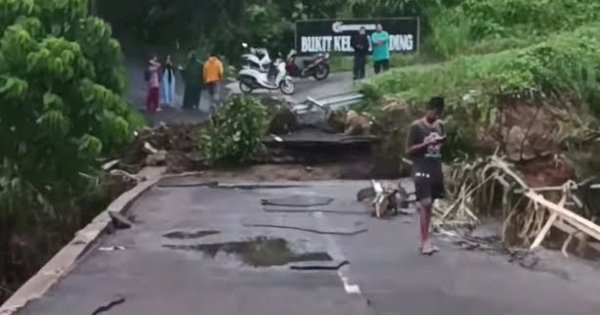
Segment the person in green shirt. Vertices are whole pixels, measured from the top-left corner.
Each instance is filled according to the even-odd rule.
[[[371,34],[371,42],[373,49],[373,53],[374,69],[376,75],[383,71],[387,71],[389,68],[390,51],[389,46],[389,34],[385,31],[384,31],[382,26],[379,22],[376,27],[376,31]]]

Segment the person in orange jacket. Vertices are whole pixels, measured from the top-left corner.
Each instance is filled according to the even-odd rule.
[[[205,85],[207,87],[210,97],[210,106],[211,116],[214,112],[214,106],[217,101],[219,85],[223,79],[224,71],[223,64],[215,54],[211,54],[211,57],[209,57],[204,66],[203,76]]]

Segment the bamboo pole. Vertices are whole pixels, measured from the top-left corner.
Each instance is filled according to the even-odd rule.
[[[541,205],[556,213],[562,217],[572,225],[593,237],[600,240],[600,227],[592,222],[576,214],[575,213],[547,200],[542,196],[535,193],[535,192],[530,191],[525,194],[528,198]]]

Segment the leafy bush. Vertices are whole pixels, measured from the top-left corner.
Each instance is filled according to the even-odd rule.
[[[243,97],[239,96],[234,98],[223,106],[216,115],[212,125],[203,131],[200,141],[200,148],[208,161],[213,164],[218,164],[233,165],[247,163],[260,147],[262,139],[267,129],[267,112],[265,107],[256,99]]]

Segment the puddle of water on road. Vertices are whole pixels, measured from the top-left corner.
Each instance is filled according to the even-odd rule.
[[[199,251],[214,259],[218,253],[222,252],[238,256],[245,264],[257,267],[282,266],[293,262],[316,261],[331,261],[332,257],[326,252],[295,253],[289,248],[288,243],[285,239],[275,238],[258,237],[247,241],[208,244],[186,245],[162,245],[168,248],[182,250]]]
[[[206,230],[204,231],[195,231],[191,232],[187,231],[174,231],[163,234],[163,237],[171,239],[195,239],[199,238],[220,233],[219,231],[211,230]]]

